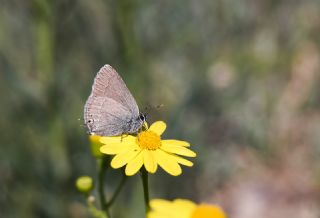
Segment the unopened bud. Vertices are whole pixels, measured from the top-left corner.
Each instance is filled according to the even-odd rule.
[[[100,146],[101,148],[102,144],[99,140],[100,140],[100,136],[96,135],[90,135],[89,137],[91,148],[91,152],[93,156],[98,158],[103,156],[103,155],[100,151]]]
[[[80,192],[87,193],[93,189],[93,181],[91,177],[87,176],[81,176],[83,177],[79,177],[76,182],[76,187]]]

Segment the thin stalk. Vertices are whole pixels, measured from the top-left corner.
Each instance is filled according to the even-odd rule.
[[[146,214],[148,213],[150,209],[149,202],[149,195],[148,178],[148,173],[144,167],[140,169],[142,181],[143,186],[144,196],[145,208]]]
[[[127,177],[123,171],[123,174],[120,182],[113,195],[107,204],[107,206],[109,209],[114,202],[120,193],[127,179]]]
[[[107,204],[106,199],[104,187],[104,183],[105,179],[106,171],[108,169],[109,165],[109,158],[107,157],[103,157],[102,159],[98,160],[99,167],[98,176],[98,192],[100,201],[101,209],[104,210],[108,217],[110,217],[110,215]]]
[[[91,202],[90,197],[88,197],[87,202],[90,214],[93,216],[91,217],[98,218],[109,218],[105,211],[100,210],[96,208],[93,202]]]

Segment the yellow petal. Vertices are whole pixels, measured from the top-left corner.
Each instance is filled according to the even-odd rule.
[[[173,202],[165,200],[159,199],[155,199],[150,201],[150,205],[153,212],[154,210],[153,217],[158,218],[186,218],[191,218],[192,214],[192,212],[190,209],[192,205],[193,204],[195,208],[197,206],[191,202],[186,200],[178,200]]]
[[[190,161],[179,156],[175,155],[173,155],[176,160],[179,164],[181,164],[185,166],[192,167],[193,165],[194,164]]]
[[[174,206],[176,210],[176,211],[180,211],[181,218],[182,217],[190,217],[190,216],[196,208],[197,206],[196,204],[189,200],[183,199],[177,199],[173,201]]]
[[[158,121],[154,122],[150,127],[149,130],[154,132],[160,136],[162,135],[166,128],[166,124],[162,121]]]
[[[171,208],[171,202],[167,200],[161,199],[154,199],[150,201],[150,206],[153,210],[158,211],[165,211]]]
[[[156,162],[154,157],[153,155],[153,151],[145,150],[143,152],[143,157],[144,165],[147,171],[151,173],[155,173],[157,169],[157,162]]]
[[[177,145],[167,144],[165,140],[162,141],[161,149],[167,152],[172,153],[189,157],[196,157],[196,153],[185,147],[184,147]]]
[[[219,206],[212,205],[204,203],[197,206],[195,210],[193,212],[193,216],[196,217],[203,217],[204,215],[208,217],[222,218],[226,218],[226,214],[224,212]]]
[[[157,163],[162,167],[165,171],[174,176],[177,176],[181,174],[182,172],[181,168],[178,163],[176,159],[170,154],[165,152],[160,149],[156,150],[155,151],[155,155]]]
[[[168,140],[162,140],[162,142],[168,145],[177,145],[185,147],[190,147],[190,143],[189,143],[185,141],[170,139],[166,139]]]
[[[125,172],[127,176],[131,176],[133,175],[142,167],[143,163],[143,153],[141,150],[138,155],[134,156],[136,157],[134,158],[130,161],[128,163],[126,167]]]
[[[131,148],[133,149],[136,146],[132,144],[122,143],[110,143],[112,144],[107,144],[100,147],[100,152],[106,154],[112,155],[122,153]]]
[[[100,137],[100,142],[104,144],[119,143],[135,143],[135,137],[130,135],[123,135],[121,136],[110,136]]]
[[[112,160],[111,162],[111,166],[116,169],[121,167],[123,166],[133,159],[140,151],[141,150],[134,149],[133,150],[129,150],[126,152],[121,153],[116,155]]]
[[[100,137],[99,141],[104,144],[113,143],[117,143],[121,142],[121,136],[102,136],[104,137]]]
[[[166,214],[164,214],[160,212],[158,212],[152,211],[148,213],[147,218],[168,218],[168,215]]]

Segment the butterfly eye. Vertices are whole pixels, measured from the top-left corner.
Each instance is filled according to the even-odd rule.
[[[93,123],[93,119],[90,119],[86,122],[90,124]]]
[[[141,121],[145,121],[145,115],[141,114],[140,115],[139,117]]]

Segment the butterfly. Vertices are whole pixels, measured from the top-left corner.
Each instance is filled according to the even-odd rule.
[[[124,82],[116,70],[109,65],[104,65],[97,74],[94,80],[91,93],[86,102],[84,108],[84,121],[89,133],[102,136],[115,136],[125,134],[136,133],[141,129],[146,119],[146,116],[140,112],[136,101],[132,95]]]

